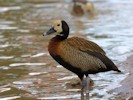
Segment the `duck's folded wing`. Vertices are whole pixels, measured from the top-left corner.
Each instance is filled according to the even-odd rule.
[[[99,70],[103,71],[106,70],[117,70],[117,68],[113,62],[107,57],[106,58],[105,53],[102,48],[101,48],[96,44],[90,41],[87,41],[81,38],[70,38],[70,39],[66,41],[60,45],[60,57],[66,62],[78,68],[80,68],[84,71],[90,70],[91,71],[95,71],[95,72]]]
[[[87,71],[96,72],[100,69],[104,69],[105,71],[106,67],[106,66],[100,59],[93,55],[88,54],[88,51],[93,51],[95,50],[93,46],[95,45],[90,45],[93,49],[88,48],[90,47],[84,47],[84,43],[76,41],[76,42],[69,40],[71,41],[65,41],[61,43],[58,49],[58,56],[60,56],[61,57],[63,61],[68,63],[72,66],[80,69],[83,71]],[[99,48],[101,51],[101,53],[104,53],[100,47],[96,47]],[[75,43],[72,43],[73,42]]]

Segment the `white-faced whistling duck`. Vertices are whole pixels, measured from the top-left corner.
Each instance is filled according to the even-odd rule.
[[[96,74],[96,73],[108,71],[113,70],[119,72],[121,72],[116,66],[106,55],[103,49],[95,43],[91,41],[86,40],[82,38],[76,37],[68,38],[69,32],[69,27],[67,23],[63,20],[56,20],[53,24],[49,31],[45,34],[43,35],[49,35],[53,33],[56,33],[56,36],[52,38],[48,46],[48,50],[50,54],[53,58],[55,60],[61,65],[74,73],[80,78],[82,87],[81,90],[81,96],[82,100],[83,100],[84,96],[84,88],[85,84],[83,84],[84,78],[82,77],[86,76],[86,87],[87,85],[86,96],[87,100],[89,99],[89,75],[87,74]]]
[[[73,0],[72,14],[77,16],[81,16],[85,14],[86,13],[87,14],[91,14],[91,16],[94,12],[94,8],[93,3],[89,2],[88,2],[85,0]]]

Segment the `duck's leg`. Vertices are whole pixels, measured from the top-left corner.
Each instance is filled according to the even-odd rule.
[[[86,84],[84,82],[84,75],[82,74],[78,74],[79,79],[80,77],[81,83],[81,100],[84,100],[84,88]]]
[[[81,100],[84,100],[84,91],[85,83],[83,78],[81,81]]]
[[[90,78],[88,74],[86,77],[86,100],[89,100],[89,91],[90,93],[89,89],[90,83]]]

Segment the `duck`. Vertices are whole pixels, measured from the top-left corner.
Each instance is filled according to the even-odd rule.
[[[85,14],[93,15],[94,11],[94,7],[93,3],[89,2],[88,2],[85,0],[73,0],[73,2],[72,13],[71,11],[72,15],[79,16],[83,16]]]
[[[105,51],[97,44],[89,40],[79,37],[74,37],[68,38],[70,29],[69,30],[69,26],[66,21],[62,20],[57,20],[55,21],[54,21],[51,28],[45,33],[43,33],[44,36],[53,34],[55,35],[50,41],[48,47],[49,54],[51,55],[53,59],[65,68],[70,71],[76,74],[79,78],[81,82],[81,100],[84,100],[84,88],[86,85],[86,100],[89,100],[89,83],[90,81],[89,74],[95,74],[100,72],[104,72],[113,70],[114,71],[121,72],[113,62],[112,60],[107,57]],[[85,75],[87,77],[84,79]],[[86,82],[83,81],[86,80]]]

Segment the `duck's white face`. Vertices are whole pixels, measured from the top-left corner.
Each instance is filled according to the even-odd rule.
[[[63,31],[62,26],[62,21],[61,20],[57,20],[53,22],[55,23],[52,24],[52,26],[46,34],[43,35],[49,35],[53,33],[58,33],[55,35],[62,35],[60,33]]]
[[[56,20],[53,24],[52,26],[57,33],[58,34],[59,34],[63,31],[62,27],[62,23],[61,20]]]

